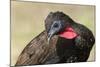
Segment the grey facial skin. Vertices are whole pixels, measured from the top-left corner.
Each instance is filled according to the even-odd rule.
[[[50,29],[48,33],[48,42],[49,42],[52,36],[57,33],[62,29],[62,26],[61,21],[57,20],[59,21],[54,21],[50,28]]]

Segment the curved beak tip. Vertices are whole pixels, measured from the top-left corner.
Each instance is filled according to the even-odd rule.
[[[48,34],[48,42],[49,42],[51,38],[51,34]]]
[[[50,38],[48,38],[48,43],[50,40]]]

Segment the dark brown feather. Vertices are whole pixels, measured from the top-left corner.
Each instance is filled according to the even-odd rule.
[[[50,42],[50,46],[47,40],[47,36],[46,31],[44,31],[41,33],[30,42],[24,49],[20,55],[18,59],[16,64],[14,65],[17,66],[22,66],[26,65],[24,66],[29,65],[43,64],[47,58],[47,57],[53,53],[54,53],[56,47],[55,46],[57,40],[57,36],[53,37]]]

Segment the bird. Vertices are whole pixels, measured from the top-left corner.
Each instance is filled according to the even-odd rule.
[[[30,65],[49,64],[66,63],[82,62],[86,62],[89,57],[91,50],[95,42],[95,39],[93,34],[92,31],[85,26],[76,22],[70,17],[64,13],[59,11],[55,11],[57,12],[50,12],[44,21],[45,23],[45,30],[42,32],[37,36],[31,40],[23,50],[21,54],[20,54],[16,63],[15,66],[25,66]]]
[[[49,59],[49,57],[45,63],[47,64],[60,63],[67,63],[82,62],[86,62],[89,57],[91,50],[95,42],[95,39],[93,34],[91,30],[85,26],[81,24],[76,22],[70,17],[64,13],[62,12],[57,11],[57,12],[52,13],[54,12],[52,12],[48,15],[45,21],[45,25],[47,33],[48,38],[48,42],[53,36],[58,35],[58,39],[56,45],[56,50],[55,55],[51,54],[52,58]]]

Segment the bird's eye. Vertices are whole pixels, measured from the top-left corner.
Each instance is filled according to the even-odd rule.
[[[56,23],[55,23],[53,27],[57,28],[58,27],[60,26]]]

